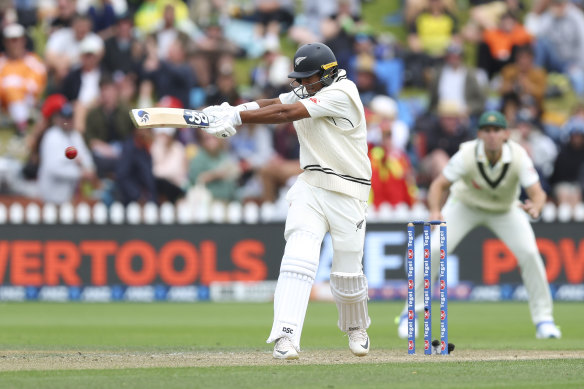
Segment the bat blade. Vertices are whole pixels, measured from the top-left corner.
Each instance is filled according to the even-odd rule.
[[[155,128],[159,127],[180,128],[190,127],[195,128],[202,128],[209,127],[211,118],[202,111],[187,109],[173,108],[151,107],[153,108],[134,109],[130,110],[129,114],[136,128]]]

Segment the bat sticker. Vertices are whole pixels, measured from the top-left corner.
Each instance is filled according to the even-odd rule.
[[[183,117],[186,123],[192,125],[196,125],[201,127],[205,127],[209,126],[209,119],[206,114],[200,111],[185,109],[184,112]]]
[[[141,111],[138,111],[138,116],[140,117],[140,121],[143,123],[147,123],[148,122],[150,117],[149,116],[148,112],[143,110],[139,110]]]

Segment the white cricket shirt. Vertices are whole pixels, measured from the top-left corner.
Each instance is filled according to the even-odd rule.
[[[356,86],[352,81],[343,78],[322,89],[310,98],[300,99],[292,92],[286,93],[279,96],[282,103],[289,104],[299,101],[304,105],[311,117],[293,122],[300,142],[300,164],[304,171],[300,177],[310,184],[321,188],[338,192],[366,201],[369,197],[371,173],[371,166],[369,161],[366,137],[367,133],[364,111]]]
[[[499,161],[491,167],[485,154],[483,142],[479,140],[473,140],[462,144],[459,151],[451,158],[442,173],[453,185],[451,189],[452,195],[462,202],[472,207],[494,212],[505,212],[518,202],[520,186],[526,188],[539,181],[539,177],[525,149],[513,141],[507,141],[503,146],[502,155]]]

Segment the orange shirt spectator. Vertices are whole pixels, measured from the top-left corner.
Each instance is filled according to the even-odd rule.
[[[35,104],[39,96],[44,90],[46,83],[46,68],[40,58],[34,53],[27,52],[24,27],[18,24],[10,24],[3,29],[6,53],[0,57],[0,101],[3,107],[8,110],[9,115],[18,128],[23,131],[30,116],[30,110]]]
[[[514,16],[509,13],[502,17],[498,28],[484,30],[483,35],[483,40],[488,46],[493,57],[498,60],[506,60],[510,58],[514,46],[522,46],[531,43],[533,38],[522,24],[518,23]]]

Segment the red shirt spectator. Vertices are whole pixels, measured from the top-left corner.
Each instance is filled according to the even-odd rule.
[[[369,153],[372,167],[371,189],[370,202],[377,207],[383,203],[388,203],[392,205],[396,205],[400,203],[405,203],[412,206],[415,201],[417,190],[414,173],[409,158],[405,152],[392,146],[391,130],[386,130],[383,132],[381,145],[372,148]]]

